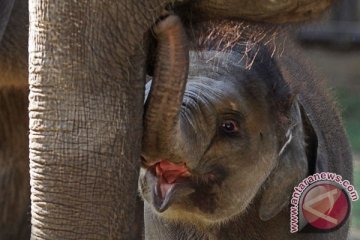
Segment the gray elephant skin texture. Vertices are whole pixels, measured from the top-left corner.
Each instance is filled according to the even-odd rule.
[[[335,172],[352,181],[352,167],[351,152],[337,111],[321,79],[312,74],[312,69],[299,60],[300,54],[290,46],[281,46],[285,49],[280,55],[266,40],[254,41],[238,38],[231,47],[222,45],[215,37],[203,36],[207,33],[220,32],[224,29],[231,29],[231,22],[225,22],[214,25],[204,24],[193,40],[182,44],[198,50],[191,51],[188,57],[178,52],[184,51],[174,39],[167,49],[161,44],[170,44],[159,37],[159,49],[166,49],[174,54],[165,54],[160,50],[152,81],[147,83],[145,121],[151,122],[145,128],[142,157],[143,161],[139,181],[139,190],[145,202],[145,239],[320,239],[347,239],[348,223],[333,232],[325,233],[290,233],[290,198],[294,187],[307,176],[323,171]],[[187,81],[183,95],[171,95],[181,100],[176,104],[165,100],[164,93],[151,86],[164,76],[180,75],[175,67],[162,67],[167,62],[174,62],[171,56],[178,56],[182,72],[188,69],[181,65],[188,60],[189,67]],[[248,31],[256,35],[257,27],[238,25],[233,35],[238,36]],[[173,38],[184,39],[182,35],[169,31]],[[166,102],[154,112],[152,106]],[[205,44],[198,39],[207,39]],[[173,112],[166,116],[163,112]],[[152,129],[153,124],[160,129]]]

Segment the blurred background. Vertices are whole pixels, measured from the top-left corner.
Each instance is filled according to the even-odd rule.
[[[354,185],[360,195],[360,0],[343,0],[337,2],[327,15],[319,22],[306,25],[294,33],[298,43],[306,55],[314,65],[328,80],[328,85],[332,90],[341,110],[345,127],[352,146],[354,161]],[[350,240],[360,240],[360,200],[352,203],[352,211],[351,236]]]

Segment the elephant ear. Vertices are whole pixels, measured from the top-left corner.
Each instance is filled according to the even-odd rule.
[[[260,201],[259,210],[259,218],[265,221],[277,215],[289,202],[289,198],[295,185],[299,183],[308,173],[308,164],[305,140],[304,126],[299,101],[297,95],[298,90],[301,86],[296,86],[296,82],[292,81],[288,81],[288,75],[284,75],[281,65],[272,55],[268,48],[260,45],[257,49],[256,59],[251,67],[258,78],[262,80],[267,90],[267,101],[271,109],[273,121],[276,125],[276,133],[278,141],[278,148],[277,165],[265,182]]]
[[[278,158],[278,164],[273,171],[264,185],[264,189],[260,201],[259,216],[261,220],[266,221],[274,217],[289,203],[289,199],[293,190],[294,186],[298,184],[308,173],[308,165],[304,134],[304,129],[299,105],[296,99],[291,106],[290,115],[290,125],[286,133],[285,140],[279,151]]]
[[[302,103],[300,97],[293,97],[297,94],[290,91],[297,92],[303,86],[295,86],[296,83],[302,84],[306,81],[305,76],[299,75],[299,66],[286,63],[287,60],[282,57],[276,61],[274,59],[270,60],[275,64],[271,69],[278,69],[277,80],[273,80],[279,85],[286,85],[289,81],[293,84],[291,87],[285,88],[281,92],[280,96],[275,97],[277,102],[283,102],[280,105],[280,116],[277,120],[281,124],[278,126],[288,126],[284,131],[279,131],[282,135],[278,136],[281,142],[279,150],[277,166],[274,169],[265,183],[260,202],[259,211],[259,215],[260,219],[265,221],[274,217],[290,202],[290,198],[294,188],[298,184],[308,175],[314,174],[315,172],[324,171],[328,169],[325,153],[321,150],[322,142],[318,137],[318,132],[316,126],[310,118],[307,113],[310,112]],[[282,122],[284,117],[289,119]]]
[[[311,91],[314,86],[310,82],[317,82],[319,76],[314,75],[312,68],[305,62],[299,54],[299,50],[295,49],[290,49],[286,54],[277,57],[277,62],[283,78],[287,79],[292,82],[299,84],[294,88],[301,89],[307,96],[300,97],[299,104],[303,125],[306,144],[306,151],[308,163],[308,174],[310,175],[321,172],[329,172],[329,164],[328,160],[329,158],[325,140],[323,133],[319,124],[319,119],[314,117],[318,115],[315,111],[314,105],[320,104],[316,97],[314,97]],[[314,99],[311,102],[310,99]]]

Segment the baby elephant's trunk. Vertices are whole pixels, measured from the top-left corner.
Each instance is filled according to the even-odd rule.
[[[174,149],[174,138],[178,137],[180,133],[179,111],[182,101],[188,73],[189,61],[189,52],[186,34],[179,18],[175,16],[171,15],[158,23],[154,30],[156,34],[158,42],[157,56],[153,81],[151,89],[146,104],[143,143],[143,157],[148,161],[156,161],[160,159],[171,159],[176,160],[176,154],[170,149]]]

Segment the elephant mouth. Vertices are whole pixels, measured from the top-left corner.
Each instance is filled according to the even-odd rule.
[[[205,193],[211,194],[212,185],[221,184],[225,177],[225,170],[222,168],[217,166],[206,172],[207,173],[200,174],[190,170],[185,163],[176,164],[166,160],[161,160],[150,166],[143,165],[146,169],[145,178],[151,192],[152,204],[157,211],[161,213],[167,210],[175,200],[179,201],[181,199],[189,195],[192,200],[198,199],[197,195],[201,195],[203,198]],[[197,205],[196,200],[195,205]]]

